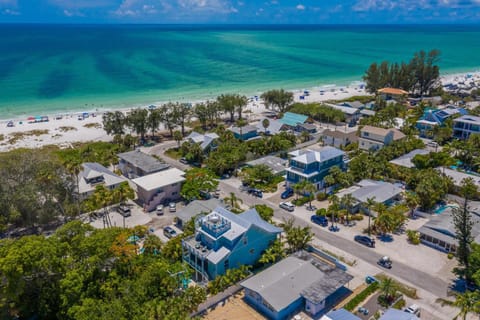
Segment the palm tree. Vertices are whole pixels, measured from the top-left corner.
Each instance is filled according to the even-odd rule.
[[[392,302],[394,298],[395,292],[396,294],[397,288],[396,283],[394,282],[392,278],[391,278],[386,277],[388,278],[386,278],[380,282],[379,287],[381,294],[385,299],[388,303]]]
[[[238,198],[235,194],[234,192],[230,192],[230,196],[223,199],[231,206],[231,207],[236,209],[240,209],[240,204],[238,203],[243,203],[242,199]]]
[[[305,186],[307,185],[308,181],[306,180],[302,180],[298,182],[292,187],[292,188],[297,196],[297,201],[300,194],[304,194]]]
[[[129,186],[128,182],[122,182],[119,186],[112,191],[112,203],[119,203],[120,205],[124,205],[125,201],[129,199],[133,199],[135,197],[135,193],[133,189]],[[125,215],[121,215],[123,216],[123,226],[125,229]]]
[[[65,158],[62,159],[62,164],[71,175],[74,180],[76,185],[75,196],[76,201],[77,205],[77,214],[80,214],[80,208],[79,179],[79,175],[83,168],[82,165],[82,158],[80,153],[77,149],[72,149]]]
[[[462,294],[457,294],[454,301],[439,298],[435,301],[443,306],[447,305],[459,308],[460,310],[459,314],[453,319],[455,320],[460,317],[464,320],[466,320],[469,313],[476,313],[476,314],[480,313],[480,294],[476,291],[468,291]]]
[[[419,203],[419,199],[418,195],[412,192],[408,191],[407,191],[405,195],[405,201],[410,210],[410,216],[412,217],[414,216],[414,212],[417,207]]]
[[[269,128],[270,123],[269,119],[266,118],[262,120],[262,125],[265,131],[265,135],[267,131],[268,126]]]
[[[147,125],[149,129],[150,129],[152,134],[152,139],[154,136],[155,132],[158,128],[161,122],[161,116],[158,109],[150,109],[149,112],[147,119]]]
[[[364,205],[368,212],[368,234],[370,237],[371,233],[371,212],[372,210],[376,205],[375,197],[370,197],[372,198],[367,198],[365,203],[364,204]]]
[[[323,180],[324,192],[326,195],[327,191],[327,187],[334,185],[336,181],[334,176],[330,174],[326,176],[325,176]]]
[[[177,143],[178,148],[180,148],[180,142],[182,141],[183,137],[182,133],[179,131],[177,130],[173,132],[173,137],[174,139]]]
[[[332,216],[332,227],[335,221],[334,215],[335,213],[339,208],[339,199],[337,195],[333,194],[334,195],[329,196],[328,200],[329,202],[329,210],[331,210]]]
[[[341,202],[342,206],[346,208],[346,222],[348,225],[349,221],[349,215],[351,212],[352,208],[356,201],[356,199],[351,195],[353,194],[346,194],[341,198]]]
[[[307,131],[302,131],[300,136],[303,143],[304,143],[310,140],[310,133]]]
[[[311,182],[307,180],[305,180],[306,182],[303,187],[303,192],[306,194],[308,194],[309,200],[309,207],[312,208],[312,200],[314,199],[314,195],[317,190],[316,186]]]

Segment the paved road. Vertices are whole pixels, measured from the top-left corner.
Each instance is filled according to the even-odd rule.
[[[357,243],[352,240],[345,239],[318,226],[310,223],[302,219],[296,218],[294,224],[302,227],[307,226],[311,227],[312,231],[318,239],[338,248],[374,266],[381,256],[374,249],[368,248]],[[394,262],[393,268],[385,272],[391,274],[397,277],[405,280],[439,297],[445,297],[447,293],[448,283],[441,279],[435,277],[421,270],[414,269],[407,265],[398,262]],[[276,218],[283,219],[288,219],[292,217],[287,211],[277,208],[277,205],[267,200],[257,198],[241,192],[237,188],[230,185],[227,180],[220,182],[220,189],[225,193],[235,192],[238,197],[242,199],[244,204],[248,206],[252,206],[256,204],[265,204],[274,208],[274,214]]]

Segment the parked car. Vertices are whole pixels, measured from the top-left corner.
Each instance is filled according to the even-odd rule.
[[[117,210],[122,216],[127,217],[131,216],[131,211],[129,207],[125,205],[119,205],[117,208]]]
[[[176,203],[172,202],[170,202],[169,205],[169,211],[172,212],[176,212]]]
[[[188,162],[186,158],[182,157],[182,159],[181,157],[179,161],[183,164],[188,164]]]
[[[168,226],[163,229],[163,231],[164,235],[169,239],[170,239],[176,236],[177,234],[175,230],[169,226]]]
[[[355,241],[362,244],[372,248],[376,247],[375,246],[375,240],[370,238],[371,237],[366,236],[356,235],[354,238]]]
[[[247,192],[252,195],[257,196],[255,197],[262,198],[263,196],[263,191],[258,189],[253,188],[249,188]]]
[[[377,264],[385,268],[390,269],[392,268],[392,262],[388,256],[385,256],[381,258],[377,261]]]
[[[404,313],[405,312],[416,315],[418,317],[420,317],[420,307],[418,305],[414,304],[408,307],[409,308],[404,309]]]
[[[325,216],[321,216],[313,215],[311,217],[311,221],[324,227],[327,227],[328,225],[328,220]]]
[[[219,191],[218,189],[214,191],[213,196],[214,198],[218,199],[220,196],[220,189]]]
[[[282,191],[281,198],[282,199],[286,199],[292,196],[293,196],[294,192],[293,189],[289,188],[287,188],[283,193]]]
[[[294,211],[294,205],[290,202],[281,202],[279,205],[279,207],[287,211],[292,212]]]
[[[156,214],[159,215],[163,215],[164,213],[164,206],[162,205],[158,205],[156,208]]]
[[[359,311],[357,312],[364,315],[368,315],[369,314],[369,310],[363,307],[359,307],[357,311]]]

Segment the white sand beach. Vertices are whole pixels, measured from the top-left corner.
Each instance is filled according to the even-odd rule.
[[[54,116],[49,116],[49,121],[40,123],[29,123],[24,119],[13,120],[14,127],[7,127],[8,121],[4,120],[0,121],[0,152],[22,147],[31,148],[36,148],[48,145],[57,145],[63,147],[67,147],[74,142],[99,141],[108,141],[113,138],[108,136],[102,128],[102,114],[98,113],[83,120],[78,120],[78,113],[72,113],[69,115],[65,115],[60,119],[56,120]],[[339,100],[354,96],[368,95],[367,94],[360,82],[359,83],[344,87],[332,85],[320,87],[293,90],[295,102],[309,103],[310,102],[318,102],[330,100]],[[480,72],[470,72],[462,74],[454,74],[442,76],[441,80],[443,84],[457,84],[462,85],[462,83],[474,81],[480,86]],[[266,110],[263,102],[252,97],[246,108],[246,114],[251,113],[250,120],[255,118]],[[121,110],[125,112],[131,108]],[[308,96],[304,93],[308,90]],[[36,130],[44,130],[43,132]]]

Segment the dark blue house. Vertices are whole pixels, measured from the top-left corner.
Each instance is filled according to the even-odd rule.
[[[425,109],[424,113],[420,119],[416,122],[416,127],[419,131],[420,136],[425,137],[432,130],[437,126],[442,126],[446,120],[456,115],[464,115],[468,113],[465,109],[461,108],[457,108],[453,106],[448,107],[443,109],[435,109],[429,108]]]

